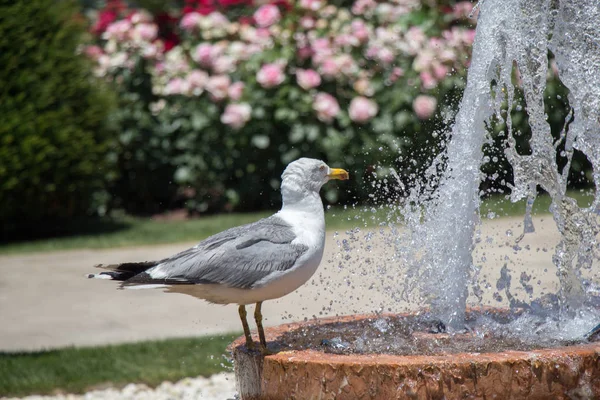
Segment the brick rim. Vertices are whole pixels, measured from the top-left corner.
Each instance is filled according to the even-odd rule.
[[[495,353],[460,353],[448,355],[343,355],[326,353],[315,350],[291,350],[264,357],[248,355],[243,349],[244,337],[235,340],[231,346],[236,364],[236,378],[242,399],[317,398],[355,398],[359,399],[400,398],[481,398],[544,398],[569,398],[574,391],[582,391],[581,396],[576,398],[600,398],[600,342],[525,351],[507,351]],[[293,329],[319,324],[378,318],[383,315],[350,315],[286,324],[268,328],[265,332],[269,342],[277,340],[283,333]],[[253,363],[256,375],[249,380],[255,383],[248,386],[248,374],[239,374],[238,367]]]

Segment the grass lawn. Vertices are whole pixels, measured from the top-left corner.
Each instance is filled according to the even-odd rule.
[[[223,214],[181,221],[163,221],[125,216],[117,219],[74,222],[71,228],[77,234],[53,238],[0,244],[0,254],[8,254],[89,248],[95,249],[186,242],[195,242],[231,227],[255,221],[272,214],[272,211],[240,214]],[[398,215],[386,207],[357,206],[344,208],[340,207],[332,207],[326,211],[326,224],[328,230],[349,229],[357,226],[362,227],[375,226],[386,220],[390,213],[394,220]],[[481,214],[484,219],[491,211],[497,216],[512,216],[523,215],[525,208],[525,202],[512,203],[503,196],[496,196],[482,201]],[[535,202],[534,213],[547,213],[550,203],[549,195],[541,195]],[[588,192],[573,191],[568,194],[577,199],[580,205],[587,205],[593,196]]]
[[[31,394],[48,394],[60,392],[83,393],[86,389],[104,387],[110,385],[121,386],[131,382],[142,383],[155,386],[166,380],[175,381],[185,377],[208,376],[226,369],[223,365],[226,361],[223,357],[226,348],[237,335],[231,334],[197,338],[142,342],[134,344],[79,348],[68,348],[56,350],[25,353],[0,353],[0,396],[21,396]]]

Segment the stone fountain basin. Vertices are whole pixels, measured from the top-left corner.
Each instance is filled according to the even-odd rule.
[[[235,365],[236,379],[241,399],[477,399],[585,399],[600,398],[600,342],[595,342],[523,351],[481,352],[462,352],[450,354],[424,355],[352,354],[335,354],[318,349],[306,348],[283,342],[292,332],[300,330],[306,332],[324,325],[349,323],[382,317],[370,315],[351,315],[283,325],[269,328],[265,331],[270,348],[282,348],[278,353],[264,357],[256,352],[250,352],[245,348],[243,336],[231,344]],[[417,335],[419,341],[447,341],[448,335],[423,332]],[[468,340],[468,335],[455,335],[452,340]]]

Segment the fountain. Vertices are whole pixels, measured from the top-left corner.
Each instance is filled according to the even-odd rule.
[[[267,339],[276,343],[295,343],[272,356],[256,357],[233,345],[237,377],[242,398],[586,398],[600,397],[600,345],[584,335],[600,321],[597,297],[598,288],[590,279],[593,262],[599,259],[600,201],[600,3],[583,0],[482,0],[479,4],[479,16],[467,86],[445,151],[433,161],[423,182],[415,187],[400,208],[406,228],[403,232],[393,229],[396,261],[405,263],[411,282],[396,290],[406,299],[415,292],[429,307],[415,313],[336,317],[267,329]],[[520,240],[535,229],[531,214],[538,187],[551,195],[551,213],[561,237],[552,258],[559,284],[558,292],[523,301],[516,300],[510,293],[511,273],[505,265],[495,287],[506,292],[509,308],[466,307],[477,270],[472,254],[478,240],[482,149],[488,139],[486,127],[492,117],[504,121],[507,127],[505,154],[513,169],[514,181],[511,187],[511,201],[528,199],[522,235],[513,243],[517,252]],[[544,108],[544,101],[549,51],[553,54],[561,81],[568,88],[571,111],[558,140],[553,139]],[[581,208],[567,193],[567,180],[574,151],[583,152],[591,164],[596,193],[590,206]],[[530,153],[522,155],[517,148],[511,118],[514,97],[513,74],[518,69],[531,130]],[[387,340],[386,351],[375,349],[371,342],[379,342]],[[565,147],[560,156],[567,162],[559,169],[557,147]],[[529,277],[521,275],[521,284],[526,288]],[[510,333],[513,327],[520,327],[521,334]]]

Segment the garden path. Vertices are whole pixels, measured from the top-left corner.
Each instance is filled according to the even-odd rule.
[[[190,243],[104,250],[83,250],[0,256],[0,351],[33,350],[73,345],[80,346],[164,338],[214,334],[241,330],[236,306],[213,305],[184,295],[163,293],[157,290],[117,290],[114,282],[85,279],[85,273],[92,272],[94,264],[159,259],[189,247]],[[391,255],[390,246],[374,239],[370,244],[380,243],[368,251],[350,240],[351,251],[345,254],[337,244],[345,235],[328,232],[325,254],[320,269],[312,280],[295,292],[283,298],[265,303],[263,309],[266,326],[309,318],[322,312],[326,315],[344,314],[357,311],[370,312],[380,303],[397,310],[408,307],[406,302],[392,298],[395,293],[366,289],[370,286],[389,286],[390,281],[404,282],[398,267],[387,264],[389,277],[383,277],[374,271]],[[518,287],[521,270],[534,276],[532,281],[542,280],[542,286],[557,285],[551,259],[553,248],[559,237],[551,216],[534,217],[537,231],[519,243],[524,250],[516,254],[512,245],[522,230],[521,218],[509,218],[484,221],[482,228],[482,240],[475,252],[476,263],[485,255],[486,261],[481,274],[488,276],[491,287],[483,297],[490,301],[500,269],[506,262],[513,271],[513,288]],[[515,233],[511,236],[505,233],[510,229]]]

